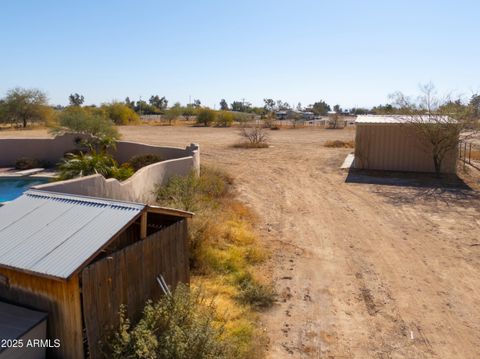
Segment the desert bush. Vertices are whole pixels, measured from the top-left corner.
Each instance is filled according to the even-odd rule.
[[[332,140],[334,141],[326,141],[324,145],[325,147],[336,148],[354,148],[354,141]]]
[[[151,358],[165,359],[176,358],[180,359],[225,358],[232,358],[232,347],[224,333],[224,323],[217,315],[214,303],[206,299],[201,290],[191,290],[183,284],[179,284],[171,296],[164,296],[157,302],[147,302],[141,319],[133,326],[127,318],[123,308],[120,314],[120,327],[110,342],[106,357],[113,358]]]
[[[221,171],[207,167],[202,167],[200,177],[193,172],[186,176],[173,176],[165,186],[160,186],[157,191],[157,200],[164,205],[189,211],[195,211],[203,209],[206,207],[214,205],[217,200],[227,194],[231,180],[226,174]]]
[[[274,126],[276,119],[275,115],[273,113],[269,113],[268,115],[264,117],[264,127],[266,128],[270,128],[270,129]]]
[[[234,116],[234,121],[240,123],[244,124],[254,119],[254,116],[251,114],[240,112],[232,112],[232,113]]]
[[[124,103],[117,102],[113,102],[108,104],[103,104],[101,108],[105,113],[110,120],[117,125],[132,125],[140,123],[140,116],[134,111]]]
[[[160,162],[163,160],[159,155],[151,154],[143,154],[145,155],[140,155],[134,156],[127,161],[127,164],[132,167],[134,171],[137,171],[142,168],[152,164],[155,163]]]
[[[274,303],[276,299],[276,293],[272,285],[263,284],[253,278],[253,277],[249,272],[240,279],[238,284],[240,289],[236,299],[242,303],[247,304],[251,306],[255,309],[260,310],[265,309],[271,307]]]
[[[26,170],[41,167],[41,162],[36,159],[24,157],[17,159],[15,163],[15,169],[20,170]]]
[[[251,127],[243,126],[240,132],[240,136],[244,138],[247,141],[234,145],[234,147],[247,148],[268,148],[268,137],[265,131],[265,129],[260,126],[253,126]]]
[[[329,117],[325,126],[326,129],[341,129],[345,128],[346,124],[346,122],[344,118],[337,114],[334,115]]]
[[[224,127],[229,127],[233,124],[235,117],[233,114],[233,113],[226,111],[221,111],[217,114],[216,119],[216,121],[215,122],[217,126]]]
[[[59,122],[59,126],[52,129],[52,133],[59,134],[70,133],[88,136],[91,144],[107,143],[108,142],[112,143],[120,137],[120,136],[113,122],[106,116],[104,111],[101,110],[76,106],[72,106],[61,112],[58,117]]]
[[[208,109],[203,109],[201,110],[200,110],[197,116],[197,123],[199,124],[203,124],[204,126],[208,126],[214,122],[216,118],[216,114],[215,111]]]

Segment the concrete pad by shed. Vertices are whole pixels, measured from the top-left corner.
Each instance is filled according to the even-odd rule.
[[[341,169],[351,169],[349,168],[353,167],[353,163],[355,158],[353,153],[349,154],[348,154],[343,163],[341,166]]]

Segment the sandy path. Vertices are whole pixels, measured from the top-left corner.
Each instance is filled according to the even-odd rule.
[[[343,130],[284,130],[270,132],[272,148],[259,150],[242,150],[229,147],[239,138],[234,130],[168,127],[126,127],[121,129],[126,139],[166,145],[184,145],[191,142],[200,142],[203,162],[226,168],[235,176],[241,198],[256,210],[261,219],[260,230],[266,242],[272,249],[273,279],[280,295],[279,304],[262,316],[270,341],[268,352],[270,358],[480,358],[480,201],[478,193],[436,192],[414,187],[351,183],[345,183],[347,174],[338,168],[348,151],[343,149],[329,149],[321,146],[326,139],[350,139],[354,132]]]

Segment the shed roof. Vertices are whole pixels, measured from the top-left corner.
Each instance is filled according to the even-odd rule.
[[[356,124],[401,124],[413,122],[435,123],[439,121],[445,122],[449,122],[452,120],[447,116],[440,116],[432,115],[431,117],[427,115],[423,116],[415,116],[393,115],[358,115],[355,121]]]
[[[141,214],[146,206],[142,204],[133,203],[33,190],[29,190],[20,197],[0,208],[0,266],[17,269],[45,276],[66,279],[84,265],[118,233]]]
[[[18,339],[28,332],[47,318],[47,313],[39,312],[0,301],[0,339]],[[4,350],[4,347],[0,346],[0,352]]]

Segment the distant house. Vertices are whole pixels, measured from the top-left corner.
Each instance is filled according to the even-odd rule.
[[[278,111],[275,113],[277,120],[286,120],[288,115],[288,112],[286,111]]]
[[[432,156],[432,147],[421,141],[411,123],[409,123],[409,119],[401,116],[386,116],[364,115],[357,117],[355,122],[356,128],[354,168],[362,169],[399,171],[422,172],[435,172]],[[442,165],[442,173],[456,173],[457,148],[447,153]]]
[[[180,282],[189,282],[189,274],[186,219],[193,214],[187,212],[135,203],[42,191],[29,190],[20,197],[0,208],[0,301],[33,309],[47,314],[47,339],[60,339],[60,347],[48,348],[47,355],[52,358],[102,358],[100,342],[118,326],[120,305],[126,305],[128,316],[135,321],[140,315],[146,299],[158,299],[162,294],[158,281],[161,275],[172,288]]]
[[[304,119],[308,121],[311,121],[315,119],[315,114],[312,112],[307,111],[302,113]]]

